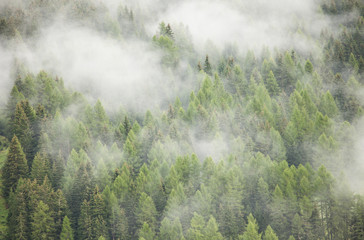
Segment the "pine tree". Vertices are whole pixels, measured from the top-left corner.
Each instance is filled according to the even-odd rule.
[[[280,89],[277,82],[275,77],[272,71],[270,71],[266,80],[267,88],[267,89],[272,96],[277,96],[280,91]]]
[[[359,69],[359,64],[353,53],[351,53],[349,59],[349,63],[354,72],[357,73]]]
[[[142,160],[140,156],[140,145],[139,141],[136,136],[133,129],[132,128],[129,132],[128,136],[123,147],[124,152],[127,164],[128,163],[132,168],[134,176],[135,175],[137,175],[139,171],[139,169],[142,165]]]
[[[14,116],[11,122],[12,133],[17,136],[23,148],[23,150],[26,156],[28,164],[28,168],[30,168],[34,157],[33,148],[34,147],[32,142],[33,138],[32,139],[33,134],[30,121],[27,116],[22,106],[21,102],[16,105]]]
[[[127,116],[125,116],[122,126],[123,126],[123,131],[122,131],[124,138],[125,141],[127,137],[129,133],[129,131],[130,131],[132,127]]]
[[[110,139],[109,132],[109,120],[103,107],[100,100],[98,100],[95,105],[94,108],[94,115],[93,122],[94,124],[92,130],[95,134],[94,138],[95,137],[96,137],[100,138],[103,142],[108,143]]]
[[[169,218],[165,217],[161,223],[160,232],[159,237],[160,235],[160,239],[169,240],[180,240],[184,239],[181,222],[180,222],[179,218],[175,218],[174,220],[170,220]]]
[[[79,219],[78,220],[77,228],[76,228],[78,231],[76,237],[76,239],[82,239],[80,240],[87,239],[92,239],[92,221],[90,205],[88,201],[86,200],[84,200],[81,206]]]
[[[194,213],[194,215],[192,219],[191,220],[190,226],[191,226],[187,233],[187,238],[188,240],[192,240],[196,239],[200,240],[204,239],[204,233],[203,233],[206,224],[204,218],[200,215],[196,213]]]
[[[138,235],[140,240],[142,237],[142,239],[147,240],[153,240],[155,235],[155,233],[150,227],[148,223],[144,222],[142,228],[140,229]]]
[[[204,67],[204,71],[209,75],[212,75],[212,69],[211,64],[210,64],[208,55],[206,55]]]
[[[311,74],[313,73],[313,66],[311,62],[309,61],[311,60],[307,60],[305,64],[305,69],[306,73]]]
[[[107,236],[107,228],[105,219],[106,217],[106,213],[105,204],[103,199],[99,191],[97,185],[92,195],[90,202],[90,206],[91,222],[92,222],[91,226],[91,230],[92,238],[96,239],[100,236]]]
[[[8,197],[11,190],[14,190],[18,181],[21,177],[26,177],[28,173],[28,167],[26,158],[21,146],[16,136],[14,136],[12,140],[10,145],[8,154],[2,170],[3,185],[3,189],[4,197]]]
[[[165,29],[165,35],[172,39],[173,41],[174,39],[174,34],[171,28],[170,24],[167,24],[166,28]]]
[[[61,182],[64,175],[64,170],[65,166],[64,165],[64,160],[61,151],[59,151],[59,153],[55,159],[54,158],[53,165],[51,170],[51,174],[52,178],[51,179],[53,188],[56,189],[62,188],[61,187],[62,182]]]
[[[43,182],[44,179],[46,175],[50,176],[50,165],[49,160],[47,154],[38,152],[35,157],[32,164],[31,175],[31,179],[36,179],[39,183]]]
[[[224,239],[222,235],[221,234],[218,229],[218,225],[214,217],[212,216],[210,216],[210,218],[206,225],[204,232],[204,239],[209,240],[222,240]]]
[[[31,232],[32,239],[46,240],[51,239],[54,234],[54,220],[51,216],[49,206],[46,204],[41,200],[40,200],[32,217],[32,225],[31,223],[32,234]]]
[[[69,218],[66,215],[63,220],[62,227],[62,231],[60,235],[60,240],[73,240],[73,230],[72,230]]]
[[[270,226],[269,224],[267,228],[266,227],[265,233],[263,239],[264,240],[278,240],[278,238],[274,231]]]
[[[13,119],[14,113],[14,111],[16,108],[17,103],[24,99],[24,97],[22,93],[18,91],[18,89],[16,85],[14,85],[10,93],[10,95],[7,104],[6,110],[8,119]]]
[[[145,223],[147,223],[150,228],[154,231],[156,224],[156,219],[157,213],[153,200],[146,193],[142,193],[140,196],[138,206],[136,210],[136,214],[138,226],[140,227]]]
[[[67,201],[69,204],[72,215],[71,216],[71,221],[73,229],[77,229],[78,220],[81,213],[81,205],[84,201],[84,200],[88,201],[90,197],[92,190],[92,186],[93,182],[92,179],[92,175],[90,167],[91,167],[89,163],[82,163],[78,170],[76,174],[76,178],[73,180],[70,193]]]
[[[110,222],[111,234],[112,239],[116,239],[125,240],[129,239],[128,230],[128,220],[123,209],[119,208],[121,207],[116,203],[115,202],[111,208],[111,216],[108,218]]]
[[[62,190],[59,189],[55,192],[52,190],[50,202],[50,207],[52,208],[53,212],[53,216],[55,224],[56,236],[60,235],[62,231],[64,218],[66,217],[66,214],[69,214],[68,207],[66,199],[63,194]]]
[[[15,190],[11,192],[8,201],[8,217],[7,221],[8,229],[8,236],[7,234],[8,239],[28,239],[30,232],[30,224],[28,220],[29,218],[29,212],[27,208],[28,200],[28,192],[29,188],[27,180],[20,178],[18,182],[17,186]]]
[[[256,221],[252,214],[251,213],[248,217],[248,224],[246,230],[242,236],[239,236],[239,239],[246,240],[261,240],[261,234],[258,233],[259,226],[258,225],[256,222]]]

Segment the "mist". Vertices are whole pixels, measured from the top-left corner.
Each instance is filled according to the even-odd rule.
[[[114,108],[121,105],[137,112],[159,107],[173,101],[176,94],[187,93],[196,86],[193,80],[184,83],[179,80],[184,78],[181,74],[187,71],[186,65],[181,61],[178,68],[173,74],[160,64],[162,53],[149,42],[132,38],[117,39],[89,28],[71,23],[63,16],[57,16],[51,25],[43,25],[39,32],[38,37],[25,41],[14,52],[15,57],[24,61],[26,67],[32,72],[37,72],[43,69],[61,77],[67,85],[84,94],[91,99],[100,99],[105,100],[106,105]],[[315,0],[303,1],[293,1],[283,0],[271,2],[266,0],[252,1],[234,1],[126,1],[121,3],[134,11],[136,16],[142,18],[149,39],[158,32],[158,24],[163,21],[177,27],[181,22],[190,32],[193,45],[201,57],[215,51],[211,46],[215,46],[220,50],[228,44],[236,44],[240,52],[245,53],[249,48],[259,52],[263,47],[288,49],[293,48],[299,51],[321,53],[316,49],[315,40],[322,29],[328,27],[329,20],[320,14],[318,5]],[[120,5],[120,1],[102,1],[96,3],[106,5],[113,17]],[[3,77],[2,86],[8,93],[9,78]],[[8,76],[9,67],[2,67],[1,76]],[[11,62],[11,54],[6,54],[2,61]],[[5,101],[6,97],[2,97],[1,102]],[[306,26],[301,25],[304,19]],[[177,77],[177,82],[171,79]]]
[[[6,103],[11,89],[13,84],[13,82],[10,70],[11,69],[14,62],[12,61],[14,60],[12,54],[9,50],[5,49],[0,43],[0,96],[0,108],[4,107]]]

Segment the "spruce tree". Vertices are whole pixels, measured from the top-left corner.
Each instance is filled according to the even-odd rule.
[[[32,225],[31,223],[32,234],[31,232],[32,239],[47,240],[52,239],[52,236],[54,236],[54,220],[51,215],[50,212],[49,205],[45,204],[41,199],[38,204],[32,217]]]
[[[31,127],[31,123],[24,110],[22,106],[21,102],[16,105],[14,116],[10,124],[11,124],[12,133],[16,135],[18,138],[23,148],[23,150],[26,155],[27,160],[28,164],[28,168],[30,168],[34,157],[34,150],[33,133]]]
[[[29,195],[28,194],[29,188],[28,181],[24,179],[20,178],[18,182],[17,186],[15,190],[11,192],[8,201],[8,217],[7,221],[8,227],[8,232],[7,239],[28,239],[30,232],[29,212],[27,208],[28,200]]]
[[[80,216],[78,220],[77,229],[76,227],[77,231],[76,239],[92,239],[92,221],[90,205],[88,201],[86,200],[84,200],[81,206],[80,211]]]
[[[165,217],[161,223],[160,232],[159,237],[160,235],[160,239],[169,240],[180,240],[184,239],[181,222],[180,222],[179,218],[175,218],[174,220],[170,220],[169,218]]]
[[[129,131],[130,131],[132,127],[129,120],[127,116],[125,116],[122,126],[123,126],[123,131],[122,131],[124,138],[125,141],[127,137],[129,133]]]
[[[251,213],[248,217],[248,224],[246,230],[242,236],[243,237],[239,237],[239,239],[246,240],[261,240],[261,234],[258,233],[259,226],[258,225],[256,222],[256,221],[252,214]]]
[[[278,95],[278,94],[280,90],[280,89],[277,82],[275,77],[272,71],[270,71],[266,80],[267,88],[267,89],[272,96],[274,96]]]
[[[62,182],[61,181],[64,175],[64,171],[65,167],[64,164],[64,160],[62,156],[61,151],[59,151],[59,153],[55,159],[54,158],[53,165],[51,170],[51,174],[52,178],[51,179],[53,188],[56,189],[60,189],[62,184]]]
[[[218,225],[214,217],[212,216],[210,216],[210,218],[206,225],[204,232],[204,238],[207,240],[223,240],[223,236],[221,234],[218,230]]]
[[[38,152],[35,157],[32,164],[31,174],[30,175],[32,180],[36,179],[39,183],[43,182],[44,179],[46,175],[50,176],[50,165],[49,160],[47,154]]]
[[[16,107],[17,103],[24,99],[24,97],[22,93],[18,91],[18,89],[16,85],[14,85],[10,93],[10,95],[7,103],[6,110],[7,116],[9,120],[13,118],[14,114],[14,111]]]
[[[156,225],[156,220],[157,212],[153,201],[146,193],[142,193],[139,199],[138,208],[137,206],[136,213],[138,227],[142,227],[143,223],[147,223],[152,230],[154,230]]]
[[[306,73],[311,74],[313,73],[313,66],[311,62],[309,61],[311,60],[307,60],[305,64],[305,69]]]
[[[91,235],[93,239],[97,239],[99,236],[103,236],[107,237],[107,228],[105,218],[106,218],[106,214],[105,203],[99,191],[97,186],[96,186],[92,195],[89,206],[90,206],[91,224]]]
[[[211,64],[210,64],[208,55],[206,55],[204,67],[204,71],[209,75],[212,75],[212,69]]]
[[[108,219],[109,219],[110,230],[112,239],[116,239],[125,240],[129,239],[128,230],[128,220],[123,209],[119,208],[121,207],[116,203],[115,202],[111,208],[111,213]]]
[[[62,226],[62,230],[60,236],[60,240],[72,240],[74,239],[73,234],[73,230],[72,230],[69,218],[66,215],[63,220]]]
[[[144,222],[142,227],[141,228],[140,230],[139,228],[139,234],[138,232],[139,239],[152,240],[154,239],[155,233],[150,227],[148,223]]]
[[[3,185],[3,189],[4,197],[8,197],[11,190],[14,190],[18,181],[21,177],[26,177],[28,173],[28,167],[26,158],[21,146],[19,142],[17,137],[14,135],[10,145],[8,155],[2,170]]]
[[[170,39],[174,40],[174,34],[170,25],[171,24],[167,24],[166,28],[165,29],[165,35],[169,37]]]
[[[274,231],[270,226],[269,224],[267,228],[266,227],[265,233],[263,239],[264,240],[278,240],[278,238]]]

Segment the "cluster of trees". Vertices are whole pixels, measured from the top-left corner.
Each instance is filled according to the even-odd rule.
[[[177,96],[175,102],[159,111],[142,113],[128,111],[106,112],[100,100],[91,104],[82,95],[65,87],[62,80],[43,70],[34,76],[19,64],[14,71],[15,80],[6,107],[0,116],[1,149],[6,152],[1,173],[2,185],[2,196],[6,201],[2,209],[7,212],[6,232],[0,232],[0,239],[137,239],[141,240],[166,239],[240,239],[247,240],[290,239],[364,239],[364,197],[352,190],[339,170],[353,163],[352,147],[355,124],[363,115],[363,105],[358,97],[364,81],[363,44],[364,33],[363,4],[358,1],[330,1],[321,7],[326,14],[340,14],[354,10],[360,14],[357,20],[348,24],[338,36],[324,31],[320,40],[325,54],[323,59],[312,58],[306,53],[299,53],[293,50],[264,50],[258,57],[252,50],[241,56],[235,51],[214,52],[199,61],[184,27],[175,32],[170,24],[161,23],[157,34],[151,40],[153,46],[164,54],[161,63],[164,68],[176,75],[180,61],[189,62],[197,84],[188,96]],[[0,34],[2,38],[13,39],[26,38],[36,33],[37,22],[51,17],[49,13],[35,14],[36,10],[53,7],[55,11],[66,4],[73,7],[62,10],[75,14],[78,20],[117,39],[121,38],[121,33],[145,38],[142,25],[131,9],[119,7],[116,20],[100,17],[106,10],[87,1],[32,1],[27,16],[37,16],[31,29],[21,13],[9,9],[1,13]],[[226,145],[215,158],[205,156],[200,149],[203,144],[210,146],[207,150],[213,152],[216,145]]]

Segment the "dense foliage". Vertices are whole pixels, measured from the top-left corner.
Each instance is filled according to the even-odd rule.
[[[30,72],[18,61],[13,70],[14,83],[0,121],[0,150],[7,155],[2,167],[3,205],[8,217],[0,229],[0,239],[161,239],[244,239],[364,239],[364,196],[350,189],[345,177],[341,172],[344,166],[352,164],[354,156],[352,150],[357,123],[364,113],[359,91],[364,85],[364,4],[360,1],[323,1],[320,14],[337,16],[354,11],[358,16],[338,33],[323,31],[317,44],[323,52],[322,57],[311,57],[315,54],[294,49],[265,49],[259,54],[249,50],[243,55],[236,51],[216,51],[200,59],[186,33],[173,32],[173,25],[161,23],[156,35],[149,39],[143,28],[143,19],[127,7],[120,7],[116,18],[111,17],[104,6],[86,0],[68,1],[49,1],[30,1],[22,7],[7,6],[0,10],[0,37],[9,45],[27,39],[36,38],[42,22],[50,21],[55,14],[61,11],[78,24],[87,26],[119,41],[129,37],[146,39],[162,54],[161,63],[163,69],[177,75],[180,62],[188,62],[196,85],[187,96],[177,96],[174,102],[143,114],[131,110],[106,111],[101,100],[93,101],[74,91],[50,71]]]

